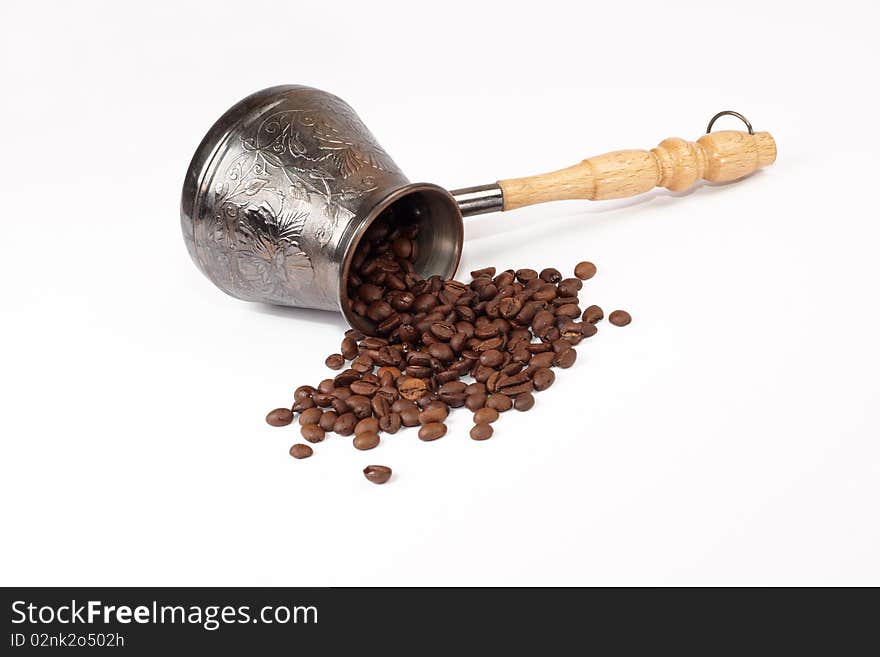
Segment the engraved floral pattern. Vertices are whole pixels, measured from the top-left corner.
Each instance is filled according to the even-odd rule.
[[[304,293],[315,280],[315,257],[326,259],[324,251],[355,213],[361,197],[377,189],[383,176],[402,177],[400,172],[347,105],[331,95],[312,91],[293,95],[247,125],[218,161],[213,178],[213,188],[203,202],[208,213],[195,225],[193,236],[198,257],[212,279],[235,296],[290,305],[308,305]]]

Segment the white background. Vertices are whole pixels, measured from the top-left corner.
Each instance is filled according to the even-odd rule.
[[[3,2],[0,6],[0,176],[2,415],[0,580],[7,585],[147,585],[880,584],[880,418],[880,312],[878,308],[878,52],[874,3],[496,3],[333,2],[89,3]],[[192,265],[180,237],[179,189],[192,152],[211,123],[237,99],[265,86],[292,81],[330,90],[348,100],[409,177],[455,188],[553,169],[616,148],[651,148],[668,135],[697,139],[716,110],[735,108],[778,139],[777,164],[743,182],[675,195],[659,190],[633,201],[558,203],[467,220],[463,273],[484,265],[570,268],[587,258],[600,268],[583,299],[632,312],[634,322],[623,330],[605,324],[529,414],[506,413],[485,444],[468,439],[469,412],[454,412],[447,437],[428,445],[411,430],[387,437],[372,453],[357,452],[346,438],[330,437],[307,462],[286,455],[299,431],[266,426],[265,412],[290,402],[295,386],[325,378],[324,357],[337,349],[345,325],[338,314],[262,307],[234,300],[215,289]],[[395,479],[381,487],[368,484],[359,471],[371,462],[393,466]]]

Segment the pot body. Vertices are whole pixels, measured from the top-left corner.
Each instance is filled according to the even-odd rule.
[[[262,90],[238,102],[217,121],[199,145],[185,177],[181,206],[181,224],[187,248],[196,265],[218,288],[239,299],[283,305],[342,311],[352,324],[344,283],[355,245],[371,221],[388,205],[401,203],[430,226],[422,246],[430,250],[417,268],[424,274],[453,275],[460,257],[462,232],[461,213],[449,192],[431,184],[411,184],[346,102],[331,94],[304,86],[286,85]]]

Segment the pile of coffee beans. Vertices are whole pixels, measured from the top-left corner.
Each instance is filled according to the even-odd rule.
[[[578,297],[584,281],[595,275],[596,265],[583,261],[574,268],[575,277],[564,277],[556,268],[504,270],[489,267],[472,272],[470,284],[434,276],[424,279],[416,273],[419,225],[379,217],[360,241],[349,268],[347,292],[350,311],[362,320],[366,333],[353,329],[346,332],[339,351],[327,357],[325,365],[339,373],[313,387],[305,384],[296,389],[292,408],[274,409],[265,418],[271,426],[287,426],[297,414],[303,439],[318,444],[330,433],[352,437],[353,446],[368,451],[381,443],[380,434],[394,434],[403,427],[419,427],[418,437],[425,442],[440,439],[447,433],[446,419],[452,408],[465,408],[474,414],[470,438],[481,441],[491,438],[500,415],[510,410],[529,411],[535,404],[534,393],[549,389],[555,382],[554,368],[567,369],[577,361],[576,345],[597,333],[596,323],[605,318],[602,308],[592,305],[582,311]],[[370,466],[363,471],[369,482],[386,483],[392,473],[386,466]],[[312,456],[312,448],[302,443],[290,448],[290,455],[299,459]],[[631,322],[630,314],[618,309],[608,319],[619,327]]]

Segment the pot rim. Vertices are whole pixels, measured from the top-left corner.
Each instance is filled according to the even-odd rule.
[[[445,279],[451,278],[456,272],[460,263],[462,253],[464,232],[463,218],[458,203],[449,191],[433,183],[419,182],[407,184],[392,190],[371,206],[368,214],[359,222],[348,243],[340,271],[338,295],[340,310],[350,326],[366,334],[372,334],[372,329],[364,324],[348,307],[347,283],[352,259],[362,236],[377,217],[387,208],[405,197],[415,193],[426,192],[435,194],[446,202],[457,226],[454,255],[445,272],[433,272],[429,275],[439,274]]]

